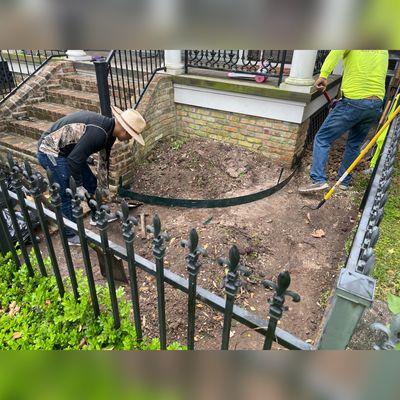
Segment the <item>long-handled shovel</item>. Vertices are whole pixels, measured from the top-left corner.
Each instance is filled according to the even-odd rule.
[[[385,130],[399,113],[400,111],[400,106],[398,106],[393,113],[389,116],[387,120],[381,127],[375,135],[371,140],[360,153],[358,156],[347,169],[345,172],[334,185],[325,195],[323,199],[315,208],[308,206],[304,206],[304,208],[308,208],[312,210],[316,210],[320,208],[324,205],[327,200],[329,200],[338,187],[344,180],[354,169],[369,151],[374,145],[378,139]]]

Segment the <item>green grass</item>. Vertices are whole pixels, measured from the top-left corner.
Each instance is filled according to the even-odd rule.
[[[372,275],[377,281],[376,298],[386,301],[389,293],[396,295],[400,295],[400,161],[397,159],[389,193],[389,198],[384,209],[384,217],[380,227],[380,237],[375,248],[375,252],[377,260]]]

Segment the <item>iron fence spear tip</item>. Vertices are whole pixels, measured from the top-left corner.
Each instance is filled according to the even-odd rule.
[[[127,203],[124,199],[121,204],[122,215],[124,220],[126,221],[128,219],[129,215],[129,208]]]
[[[159,217],[158,214],[155,214],[153,218],[154,235],[158,237],[161,231],[161,222]]]

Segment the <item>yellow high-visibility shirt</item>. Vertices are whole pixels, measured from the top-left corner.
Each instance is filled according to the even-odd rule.
[[[343,66],[342,91],[344,96],[350,99],[361,99],[376,96],[383,100],[385,93],[385,81],[387,73],[389,56],[387,50],[331,50],[324,62],[320,73],[320,77],[327,78],[332,72],[339,60],[343,58]]]

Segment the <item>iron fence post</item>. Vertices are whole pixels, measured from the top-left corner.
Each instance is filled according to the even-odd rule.
[[[232,319],[233,309],[235,299],[238,288],[240,285],[238,278],[239,278],[239,264],[240,258],[239,251],[236,245],[233,245],[229,252],[229,260],[224,259],[222,258],[218,259],[218,263],[222,266],[226,265],[229,269],[225,279],[225,288],[226,298],[224,316],[224,320],[222,338],[221,350],[229,350],[230,331]]]
[[[85,270],[94,313],[97,318],[100,314],[99,305],[96,290],[90,258],[88,246],[83,219],[83,209],[80,204],[83,199],[79,196],[76,191],[77,188],[75,180],[71,175],[70,180],[70,188],[66,191],[71,197],[73,217],[75,218],[78,230],[78,235],[80,240],[81,248]]]
[[[108,81],[108,76],[110,68],[110,63],[103,59],[92,62],[94,63],[96,76],[97,86],[99,98],[101,113],[103,115],[110,118],[112,117],[112,112],[111,108],[109,88]],[[99,186],[104,189],[108,189],[108,172],[109,166],[107,162],[107,176],[103,177],[99,177]],[[100,157],[106,160],[106,150],[100,150]]]
[[[345,349],[350,341],[356,326],[366,308],[371,306],[373,301],[375,288],[375,280],[367,276],[354,271],[350,271],[346,268],[343,268],[340,273],[332,305],[326,319],[321,337],[317,347],[322,350],[333,349]]]
[[[133,245],[135,234],[134,229],[134,225],[137,225],[137,221],[134,217],[129,217],[129,209],[128,204],[124,201],[122,204],[122,213],[118,214],[122,222],[123,237],[126,245],[129,275],[131,294],[131,298],[134,314],[134,319],[137,341],[141,342],[143,337],[142,332],[139,299],[139,294],[137,280],[136,266],[134,249]]]
[[[35,233],[33,227],[25,200],[25,197],[22,188],[22,184],[20,175],[22,170],[15,164],[11,153],[8,153],[8,160],[12,178],[13,185],[15,188],[18,199],[21,209],[30,237],[32,244],[37,260],[40,272],[41,272],[42,276],[47,276],[47,272],[45,267],[41,253]]]
[[[264,287],[269,288],[275,290],[274,298],[267,300],[270,304],[269,313],[269,321],[266,334],[263,350],[270,350],[275,339],[275,333],[277,326],[278,322],[281,318],[283,314],[288,308],[284,304],[286,295],[292,297],[294,302],[300,302],[300,297],[297,293],[287,290],[290,285],[290,275],[288,271],[282,271],[278,276],[277,284],[271,281],[267,280],[263,281]]]
[[[110,297],[115,329],[118,329],[120,326],[120,319],[117,296],[116,295],[116,291],[113,273],[110,257],[110,251],[107,231],[108,229],[108,225],[107,214],[108,208],[106,205],[102,205],[101,193],[98,188],[96,191],[96,201],[90,199],[91,206],[96,208],[96,223],[100,233],[102,250],[103,251],[105,268]]]
[[[93,62],[94,64],[96,76],[97,84],[98,91],[100,104],[101,114],[108,117],[112,117],[109,88],[108,83],[109,63],[105,60],[99,60]]]
[[[42,192],[41,187],[43,187],[44,182],[42,176],[38,173],[33,173],[30,164],[25,160],[25,168],[26,176],[30,183],[30,192],[33,198],[39,217],[40,224],[43,231],[53,270],[55,276],[58,289],[61,297],[63,297],[65,291],[56,256],[53,244],[51,238],[47,223],[43,210],[43,206],[41,202],[41,198]]]
[[[181,246],[189,249],[189,253],[186,257],[187,265],[187,270],[189,275],[188,290],[188,317],[187,340],[187,345],[189,350],[194,350],[195,322],[195,314],[197,283],[197,276],[201,265],[198,261],[200,255],[207,255],[206,251],[198,245],[199,238],[196,230],[192,229],[189,234],[189,239],[186,241],[181,241]]]
[[[1,171],[0,176],[0,185],[4,200],[8,210],[9,210],[9,214],[14,228],[16,237],[18,242],[20,246],[21,252],[28,270],[29,276],[33,276],[34,272],[30,260],[29,255],[26,249],[24,242],[23,236],[20,229],[12,203],[10,197],[8,193],[8,188],[6,182],[6,177],[4,171]],[[14,261],[17,262],[17,266],[21,266],[20,265],[19,259],[15,251],[15,256],[13,252]]]
[[[156,262],[156,274],[157,290],[158,312],[159,323],[160,345],[161,350],[166,350],[166,328],[165,305],[164,275],[164,266],[165,244],[165,240],[169,239],[168,235],[162,232],[161,231],[161,222],[159,216],[156,214],[153,219],[153,226],[146,226],[146,230],[154,235],[153,242],[153,252]]]
[[[0,222],[1,226],[0,235],[0,253],[4,256],[9,252],[11,252],[14,260],[16,262],[16,266],[19,267],[19,261],[18,257],[15,257],[16,255],[15,251],[8,228],[7,224],[4,218],[3,211],[4,210],[0,209]]]
[[[2,229],[1,233],[0,242],[0,252],[5,256],[9,252],[11,252],[12,256],[17,268],[20,269],[20,261],[12,240],[11,234],[10,234],[7,223],[4,217],[3,210],[3,206],[0,210],[0,221]],[[0,181],[5,180],[5,176],[4,172],[2,168],[0,168]],[[0,185],[2,193],[0,200],[2,195],[4,201],[5,207],[7,207],[7,203],[5,197],[2,187]]]
[[[63,216],[61,206],[62,206],[62,202],[60,194],[60,188],[59,184],[54,181],[53,175],[49,168],[47,170],[47,174],[49,185],[49,190],[51,197],[51,204],[53,205],[58,227],[58,231],[60,236],[61,241],[66,262],[69,275],[74,293],[75,300],[78,300],[79,296],[77,289],[77,284],[75,272],[69,247],[67,238],[65,232],[65,225],[63,220]]]

